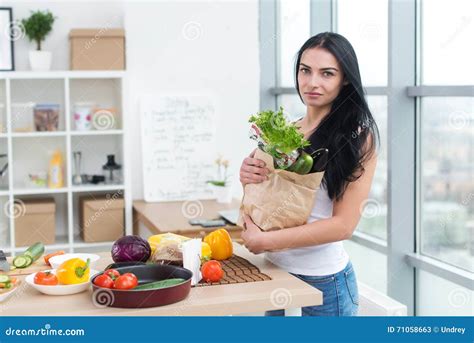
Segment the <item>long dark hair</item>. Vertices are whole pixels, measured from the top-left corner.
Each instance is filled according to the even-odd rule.
[[[329,197],[333,200],[341,200],[349,183],[358,179],[364,172],[363,164],[375,152],[380,140],[377,126],[366,101],[361,81],[357,57],[353,48],[349,41],[339,33],[325,32],[313,36],[305,42],[298,52],[295,67],[295,77],[296,89],[302,102],[304,102],[299,90],[298,76],[299,66],[303,52],[309,49],[318,47],[329,51],[337,60],[343,71],[345,80],[348,84],[342,86],[341,91],[332,104],[330,112],[322,121],[309,138],[311,145],[304,149],[310,153],[319,148],[324,147],[329,149],[329,159],[324,176],[322,181],[328,192]]]

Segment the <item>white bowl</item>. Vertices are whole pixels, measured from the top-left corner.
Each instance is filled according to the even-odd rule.
[[[68,253],[66,254],[58,255],[53,257],[49,259],[49,264],[50,262],[52,269],[56,269],[64,262],[70,259],[75,258],[79,258],[85,261],[89,258],[90,262],[89,266],[91,269],[95,267],[96,262],[100,259],[100,256],[95,254],[79,253]]]
[[[0,302],[2,302],[6,300],[19,288],[19,284],[17,284],[17,285],[7,292],[0,293]]]
[[[32,273],[25,278],[25,281],[31,286],[42,293],[49,295],[69,295],[79,293],[84,291],[88,289],[90,284],[90,279],[99,272],[95,270],[90,270],[90,276],[89,281],[80,284],[64,285],[54,285],[56,286],[48,285],[39,285],[34,283],[34,278],[37,273]],[[51,270],[46,270],[56,274],[56,270],[53,269]]]

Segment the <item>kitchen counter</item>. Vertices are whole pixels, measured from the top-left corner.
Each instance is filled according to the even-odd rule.
[[[15,293],[7,300],[0,304],[0,316],[144,316],[220,316],[259,312],[280,308],[285,308],[287,315],[301,315],[301,307],[322,304],[322,293],[314,288],[264,259],[262,255],[254,255],[241,245],[234,243],[234,253],[248,260],[273,279],[268,281],[199,287],[193,287],[188,297],[180,302],[160,307],[137,309],[116,308],[95,306],[92,301],[92,289],[75,295],[59,296],[44,295],[23,282]],[[112,262],[109,252],[103,252],[95,268],[101,270]],[[25,278],[20,276],[20,280]]]

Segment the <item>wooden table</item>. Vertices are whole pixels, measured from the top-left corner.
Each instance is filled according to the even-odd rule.
[[[210,232],[218,228],[206,228],[199,226],[193,226],[189,224],[189,219],[215,219],[219,217],[218,212],[222,210],[236,209],[240,207],[240,200],[234,199],[231,203],[227,204],[218,203],[214,200],[206,200],[184,201],[148,203],[142,200],[137,200],[133,202],[133,234],[139,234],[139,224],[143,223],[148,230],[153,234],[158,234],[166,232],[170,232],[193,238],[203,237]],[[239,241],[242,228],[234,225],[225,225],[224,227],[229,233],[233,239]]]
[[[280,269],[259,255],[253,255],[244,247],[234,242],[234,252],[250,261],[264,273],[270,276],[273,280],[267,281],[199,287],[193,287],[188,297],[180,302],[160,307],[141,309],[103,308],[95,306],[92,301],[92,289],[79,294],[64,296],[52,296],[41,294],[23,281],[18,290],[7,300],[0,304],[0,316],[163,316],[219,316],[258,312],[282,308],[286,310],[287,315],[301,315],[301,307],[322,304],[322,293],[299,279]],[[101,253],[102,257],[95,268],[101,270],[111,262],[110,253]]]

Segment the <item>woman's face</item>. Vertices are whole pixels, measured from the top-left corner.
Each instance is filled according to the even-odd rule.
[[[303,99],[306,106],[319,107],[325,107],[330,105],[338,95],[343,85],[345,84],[343,72],[334,56],[328,50],[317,47],[305,50],[301,57],[298,73],[299,91]]]

